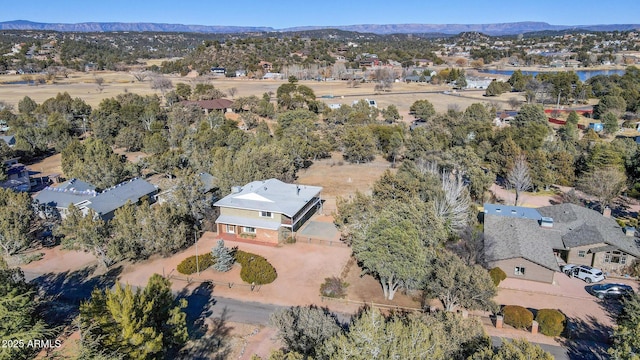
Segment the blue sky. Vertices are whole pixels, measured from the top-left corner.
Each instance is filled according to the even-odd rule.
[[[198,0],[113,0],[28,0],[24,1],[13,1],[3,4],[0,14],[0,21],[21,20],[56,23],[101,22],[146,22],[209,25],[240,26],[269,26],[277,29],[296,26],[319,25],[390,24],[420,23],[429,24],[464,24],[497,23],[525,21],[541,21],[556,25],[624,24],[640,23],[640,0],[617,0],[613,1],[591,0],[484,0],[399,0],[394,1],[330,0],[307,1],[303,0],[274,0],[268,1],[246,0],[224,1]]]

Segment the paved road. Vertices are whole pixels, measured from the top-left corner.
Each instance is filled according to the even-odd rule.
[[[269,315],[275,311],[287,307],[276,305],[242,301],[221,297],[214,297],[215,303],[212,310],[211,317],[223,317],[227,321],[259,325],[268,325]],[[547,351],[552,354],[556,360],[569,360],[577,357],[570,357],[568,350],[562,347],[544,344],[537,344]],[[349,321],[351,314],[338,314],[339,321],[346,323]],[[493,345],[500,345],[502,340],[500,337],[492,337]],[[599,359],[595,357],[592,359]]]
[[[544,350],[548,352],[557,360],[570,360],[569,351],[563,347],[544,344],[537,344]],[[499,346],[502,342],[503,338],[492,336],[492,342],[494,346]]]
[[[260,325],[268,325],[270,316],[273,312],[287,307],[277,305],[238,300],[224,297],[213,296],[211,287],[204,285],[187,293],[175,292],[176,296],[185,297],[188,301],[187,316],[193,321],[197,318],[207,317],[220,318],[226,321]],[[68,320],[75,314],[80,303],[88,299],[92,290],[96,287],[101,288],[109,288],[113,286],[118,273],[106,274],[102,276],[87,279],[85,273],[42,274],[34,271],[25,272],[25,278],[41,286],[42,290],[50,295],[54,295],[57,301],[71,305],[70,314],[65,314]],[[562,347],[538,344],[544,349],[560,360],[579,359],[593,359],[598,360],[606,358],[592,353],[594,344],[582,341],[572,343],[570,349]],[[351,314],[337,313],[338,320],[343,323],[349,323]],[[494,344],[499,344],[502,339],[498,337],[492,337]]]

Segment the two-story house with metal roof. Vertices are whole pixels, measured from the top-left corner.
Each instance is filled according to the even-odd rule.
[[[232,188],[232,193],[213,204],[220,209],[220,214],[216,222],[219,236],[223,239],[245,241],[271,245],[277,245],[293,235],[321,206],[321,187],[304,185],[288,184],[276,179],[254,181],[243,186],[236,186]]]

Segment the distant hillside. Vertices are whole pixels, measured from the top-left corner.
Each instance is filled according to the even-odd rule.
[[[542,22],[523,22],[488,24],[369,24],[338,26],[311,26],[276,29],[270,27],[248,26],[218,26],[146,23],[95,22],[68,24],[54,23],[39,23],[22,20],[0,22],[0,30],[48,30],[66,32],[114,32],[118,31],[141,32],[186,32],[209,33],[281,32],[300,32],[325,29],[335,29],[362,33],[387,34],[455,34],[466,32],[478,32],[489,35],[512,35],[525,33],[549,31],[560,31],[570,29],[582,29],[590,31],[624,31],[640,29],[640,24],[583,25],[568,26],[564,25],[552,25]]]
[[[97,22],[78,23],[72,24],[50,23],[40,23],[21,20],[14,21],[0,22],[0,30],[48,30],[64,32],[119,32],[123,31],[136,32],[185,32],[208,33],[231,33],[254,32],[271,32],[275,29],[267,27],[223,26],[188,25],[178,24],[142,23],[129,23],[111,22],[107,23]]]

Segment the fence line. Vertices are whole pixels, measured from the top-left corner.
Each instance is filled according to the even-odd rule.
[[[222,286],[226,286],[230,289],[235,288],[247,289],[251,291],[259,292],[261,288],[261,285],[251,284],[247,284],[231,282],[225,282],[216,280],[208,279],[197,279],[188,276],[184,277],[176,275],[171,274],[167,276],[169,280],[173,280],[173,279],[187,282],[188,284],[197,283],[207,283]]]
[[[296,242],[303,243],[311,244],[315,244],[325,246],[349,247],[349,245],[338,239],[339,240],[329,240],[323,239],[304,236],[296,235]]]
[[[402,307],[403,306],[384,304],[380,304],[372,302],[366,302],[348,299],[349,298],[338,298],[328,297],[320,295],[321,301],[324,302],[325,300],[330,301],[334,301],[343,303],[348,304],[353,304],[363,306],[370,306],[374,308],[389,310],[399,310],[415,312],[420,312],[422,313],[426,311],[420,308]]]

